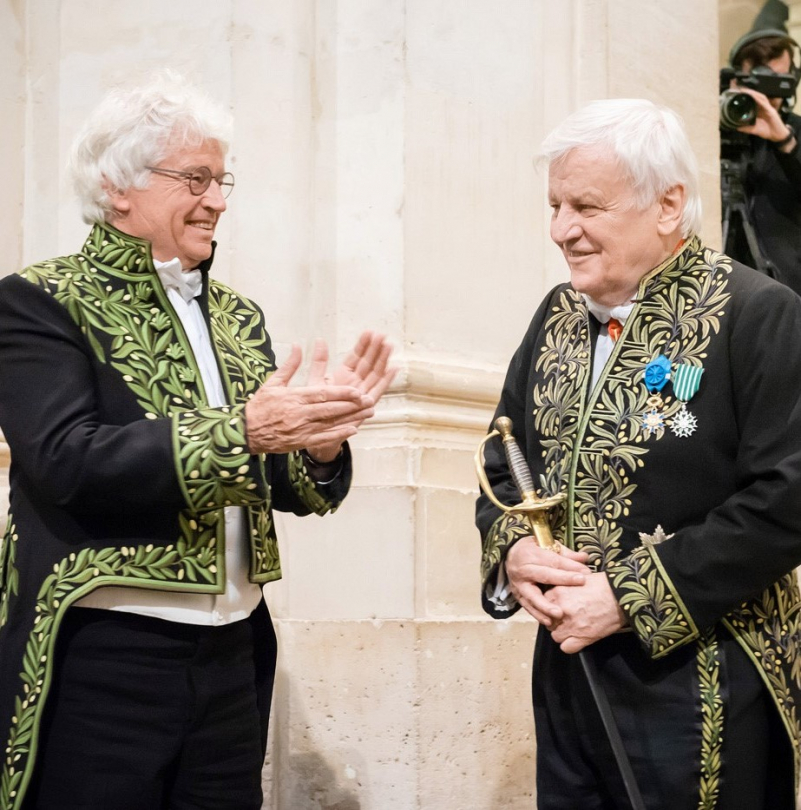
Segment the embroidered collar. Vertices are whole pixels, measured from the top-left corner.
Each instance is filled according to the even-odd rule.
[[[143,276],[150,276],[156,273],[151,253],[151,246],[148,241],[127,234],[106,223],[94,225],[82,249],[82,253],[94,262],[125,274]],[[204,275],[208,273],[213,261],[216,242],[212,241],[212,255],[199,264],[197,269]]]
[[[655,279],[672,270],[680,262],[684,260],[687,256],[697,252],[701,247],[701,243],[698,235],[690,235],[681,245],[678,251],[672,254],[666,259],[643,277],[640,281],[636,300],[639,301],[645,296],[647,289]]]

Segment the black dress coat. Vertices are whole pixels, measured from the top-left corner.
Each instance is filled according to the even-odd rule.
[[[616,597],[627,616],[638,653],[668,668],[681,657],[688,668],[688,698],[698,719],[696,767],[689,777],[704,808],[719,786],[724,715],[715,708],[727,703],[721,680],[720,639],[732,637],[770,693],[792,746],[797,780],[801,734],[801,603],[794,569],[801,561],[801,301],[787,288],[691,240],[679,252],[642,279],[633,310],[597,384],[590,390],[593,343],[585,301],[566,284],[554,289],[540,307],[510,365],[496,414],[509,416],[541,497],[565,493],[567,503],[550,514],[553,533],[566,546],[588,552],[592,568],[606,572]],[[500,511],[482,494],[477,505],[477,522],[482,538],[482,599],[486,612],[499,619],[520,608],[512,595],[505,601],[494,597],[498,571],[512,542],[532,533],[520,518]],[[663,406],[653,418],[643,369],[659,355],[667,356],[674,372],[680,364],[704,369],[697,392],[684,404],[669,382],[661,392]],[[486,470],[495,495],[506,505],[520,502],[499,441],[493,438],[486,447]],[[696,422],[694,433],[678,417],[683,405]],[[534,680],[549,678],[534,659]]]
[[[80,253],[36,264],[0,281],[0,424],[11,449],[9,522],[0,554],[0,729],[4,750],[0,780],[0,808],[19,808],[33,768],[39,724],[50,685],[53,651],[60,623],[69,605],[99,586],[114,585],[190,593],[222,593],[225,585],[225,506],[246,507],[250,554],[249,579],[264,584],[281,577],[272,510],[324,514],[337,508],[349,488],[351,471],[348,452],[340,475],[328,485],[316,484],[299,453],[254,455],[247,451],[243,405],[274,369],[274,355],[257,305],[210,277],[204,265],[201,299],[229,406],[209,407],[191,346],[153,267],[149,243],[97,224]],[[257,649],[265,734],[274,663],[267,649]],[[269,646],[272,631],[263,604],[252,619],[263,624],[256,637]]]

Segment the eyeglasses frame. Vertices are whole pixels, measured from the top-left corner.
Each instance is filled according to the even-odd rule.
[[[207,166],[201,166],[189,171],[171,169],[149,166],[145,166],[146,169],[154,173],[170,177],[176,177],[186,181],[190,191],[193,196],[202,196],[209,188],[212,180],[216,181],[220,189],[225,200],[229,197],[235,185],[235,180],[234,175],[230,172],[225,172],[215,177]],[[193,188],[193,179],[198,172],[208,173],[208,180],[205,186],[198,191]]]

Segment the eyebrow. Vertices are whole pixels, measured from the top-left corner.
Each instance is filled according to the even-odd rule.
[[[560,201],[566,201],[572,205],[580,204],[581,205],[601,206],[605,204],[605,200],[601,195],[591,191],[587,191],[576,194],[568,194],[562,197]],[[556,201],[552,195],[549,195],[549,204],[554,204]]]

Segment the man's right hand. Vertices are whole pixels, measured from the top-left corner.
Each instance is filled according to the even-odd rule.
[[[586,578],[592,571],[586,564],[589,556],[584,552],[576,552],[562,546],[561,553],[539,547],[533,537],[525,537],[517,541],[510,549],[506,558],[505,567],[511,590],[522,607],[539,622],[550,629],[563,618],[563,612],[560,606],[548,600],[541,587],[554,585],[577,586],[585,585]]]
[[[351,385],[316,384],[289,388],[289,383],[301,364],[302,354],[298,346],[294,345],[288,358],[257,391],[245,407],[245,412],[248,447],[251,453],[284,453],[305,448],[311,444],[325,442],[334,444],[343,442],[357,433],[358,426],[374,412],[374,398]]]
[[[758,137],[774,143],[782,142],[786,140],[791,131],[781,117],[780,113],[765,95],[750,88],[734,85],[735,89],[739,92],[749,95],[755,100],[757,117],[753,124],[739,127],[737,131]],[[782,151],[789,152],[794,145],[792,140],[783,146]]]

